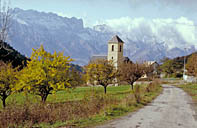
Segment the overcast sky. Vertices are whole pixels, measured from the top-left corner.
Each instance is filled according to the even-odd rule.
[[[11,3],[12,7],[18,7],[24,9],[33,9],[41,11],[58,13],[60,15],[70,17],[76,17],[84,19],[87,26],[90,26],[99,22],[106,20],[113,19],[117,19],[123,17],[137,18],[141,18],[142,17],[147,19],[164,18],[171,18],[176,19],[181,17],[185,17],[190,20],[197,22],[197,0],[11,0]]]

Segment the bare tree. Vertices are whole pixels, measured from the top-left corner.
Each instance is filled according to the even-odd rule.
[[[10,5],[10,1],[8,0],[0,0],[0,50],[3,49],[7,51],[9,55],[12,51],[13,53],[13,50],[9,49],[7,45],[5,45],[5,42],[8,36],[8,32],[11,24],[11,21],[12,11],[9,5]]]
[[[131,85],[132,90],[134,89],[133,84],[136,81],[144,75],[151,72],[152,70],[152,68],[148,66],[147,66],[144,64],[134,63],[130,63],[131,62],[127,63],[123,63],[119,66],[118,71],[119,69],[119,79],[120,81],[124,81]]]

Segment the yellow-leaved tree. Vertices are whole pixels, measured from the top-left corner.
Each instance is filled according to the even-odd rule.
[[[15,69],[17,68],[13,69],[11,63],[7,64],[6,64],[2,61],[0,61],[0,97],[3,103],[3,107],[6,107],[6,100],[9,95],[11,95],[12,91],[12,90],[15,86],[16,80],[17,69]]]
[[[53,54],[50,53],[45,51],[42,45],[39,49],[33,49],[33,51],[30,60],[27,64],[27,67],[23,69],[18,77],[19,81],[15,89],[19,91],[21,90],[29,92],[40,96],[43,102],[47,101],[46,100],[48,95],[51,94],[56,93],[57,91],[66,89],[66,88],[72,86],[68,83],[69,79],[66,75],[70,67],[69,65],[71,61],[73,61],[70,57],[66,57],[61,53],[54,52]]]
[[[116,82],[117,71],[112,62],[113,61],[109,61],[102,59],[98,59],[90,63],[86,66],[85,67],[86,75],[86,79],[88,83],[95,85],[95,84],[97,85],[101,85],[105,88],[104,89],[105,94],[107,90],[107,86],[110,84],[114,84],[112,83]]]

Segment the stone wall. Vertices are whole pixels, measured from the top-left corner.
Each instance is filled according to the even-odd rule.
[[[197,77],[185,75],[183,75],[183,80],[189,83],[197,83]]]

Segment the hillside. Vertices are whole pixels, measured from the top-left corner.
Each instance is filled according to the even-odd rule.
[[[21,54],[8,44],[5,42],[0,42],[0,48],[1,46],[0,51],[0,60],[1,60],[7,63],[10,62],[11,62],[14,67],[26,65],[26,63],[28,59],[28,58]]]
[[[168,77],[178,77],[182,78],[184,69],[184,58],[185,60],[185,64],[187,64],[188,58],[194,54],[197,54],[197,52],[195,52],[186,56],[178,57],[177,57],[173,59],[171,59],[167,58],[163,60],[163,64],[161,64],[160,69],[168,75]]]

